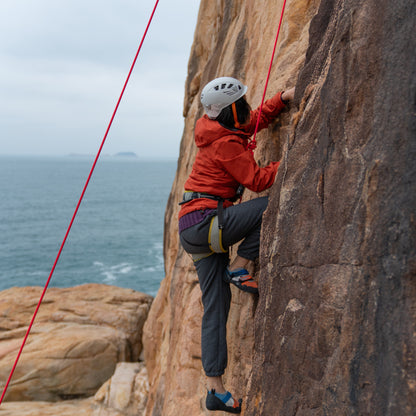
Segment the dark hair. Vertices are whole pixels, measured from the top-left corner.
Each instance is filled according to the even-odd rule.
[[[236,109],[238,121],[241,125],[247,122],[250,115],[251,108],[247,101],[246,102],[245,95],[235,102]],[[227,128],[235,128],[235,123],[232,109],[232,105],[229,105],[222,110],[221,113],[214,119]]]

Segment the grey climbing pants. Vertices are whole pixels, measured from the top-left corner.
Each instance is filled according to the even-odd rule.
[[[231,292],[229,284],[224,279],[230,256],[226,253],[214,253],[195,262],[195,264],[202,293],[202,301],[204,309],[201,330],[202,365],[207,376],[214,377],[222,375],[227,365],[226,325],[231,301]],[[262,197],[226,208],[224,212],[224,226],[222,236],[223,247],[227,249],[243,239],[237,251],[238,255],[249,260],[255,260],[259,254],[259,249],[262,215],[267,206],[268,198]],[[215,211],[211,216],[207,217],[200,223],[181,231],[180,240],[186,252],[194,254],[209,252],[208,237],[210,223]]]

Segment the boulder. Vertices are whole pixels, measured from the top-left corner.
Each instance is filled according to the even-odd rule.
[[[142,348],[141,338],[143,325],[152,301],[151,296],[128,289],[96,284],[89,284],[65,289],[51,288],[47,291],[7,391],[6,400],[11,401],[29,400],[46,401],[54,401],[86,397],[94,395],[101,385],[113,375],[117,362],[126,361],[138,361]],[[0,292],[0,388],[2,388],[9,375],[41,293],[42,289],[37,287],[13,288]]]
[[[146,407],[148,391],[149,386],[146,368],[143,363],[118,363],[114,375],[99,389],[94,398],[97,408],[92,416],[115,416],[119,414],[127,416],[139,416],[143,415]]]
[[[122,362],[117,364],[115,373],[109,380],[104,383],[94,396],[86,399],[68,400],[57,402],[31,401],[3,402],[1,406],[1,414],[5,416],[75,416],[144,416],[147,399],[148,385],[147,370],[142,362],[129,363]]]
[[[78,400],[68,400],[60,403],[42,402],[29,402],[25,401],[15,402],[2,402],[0,411],[2,416],[76,416],[92,416],[96,408],[93,398]],[[120,414],[114,414],[113,416],[124,416]]]

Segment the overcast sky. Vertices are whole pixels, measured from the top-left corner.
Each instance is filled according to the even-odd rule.
[[[0,0],[0,155],[64,155],[72,153],[96,155],[155,3],[155,0]],[[179,153],[179,146],[184,124],[182,113],[187,64],[193,39],[200,0],[160,0],[157,10],[104,147],[102,154],[114,154],[118,152],[131,151],[144,158],[176,158]]]

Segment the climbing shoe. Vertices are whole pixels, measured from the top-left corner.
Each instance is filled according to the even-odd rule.
[[[242,400],[240,399],[238,401],[233,398],[230,392],[227,391],[225,394],[217,394],[213,388],[212,390],[208,392],[206,399],[206,409],[213,411],[224,411],[230,413],[237,414],[241,414],[241,404]]]
[[[227,267],[226,274],[226,281],[233,284],[243,291],[251,293],[258,294],[258,287],[257,283],[249,274],[247,270],[243,268],[239,268],[231,272]]]

